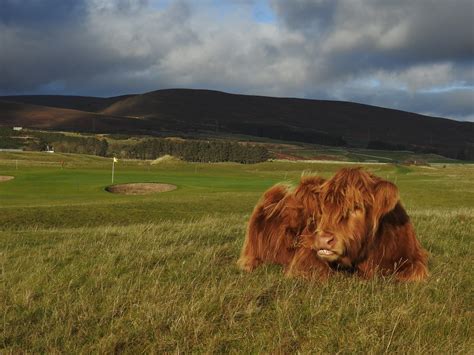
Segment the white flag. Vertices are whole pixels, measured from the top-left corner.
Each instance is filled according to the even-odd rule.
[[[114,163],[118,162],[118,159],[115,157],[113,157],[113,161]]]

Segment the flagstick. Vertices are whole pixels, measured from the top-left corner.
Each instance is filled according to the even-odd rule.
[[[114,182],[114,170],[115,162],[115,158],[113,159],[112,172],[112,185]]]

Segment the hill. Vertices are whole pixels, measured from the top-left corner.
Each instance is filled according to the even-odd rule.
[[[21,96],[14,96],[0,97],[0,100],[4,99],[5,101],[24,103],[35,105],[79,110],[89,112],[98,112],[106,108],[116,102],[127,98],[134,95],[129,95],[106,98],[96,97],[74,96],[50,95],[25,95]]]
[[[72,109],[36,105],[18,102],[0,100],[0,125],[5,126],[21,126],[31,128],[55,130],[78,131],[85,131],[112,132],[133,130],[139,130],[142,125],[127,117],[119,117],[109,116],[98,113],[83,111]]]
[[[473,153],[474,124],[470,122],[460,122],[443,118],[426,116],[402,111],[349,102],[241,95],[205,90],[170,89],[155,91],[143,94],[106,98],[59,96],[28,96],[0,97],[0,116],[2,124],[15,124],[38,128],[110,132],[160,134],[164,131],[192,134],[204,133],[213,134],[242,134],[255,137],[263,137],[291,141],[307,142],[335,146],[347,145],[364,148],[370,143],[377,143],[385,149],[405,149],[438,153],[451,157],[462,155],[469,158]]]

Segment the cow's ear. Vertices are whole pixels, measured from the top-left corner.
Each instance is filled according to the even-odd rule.
[[[379,220],[385,215],[394,209],[400,199],[399,194],[398,188],[393,183],[386,181],[380,181],[375,184],[373,192],[374,199],[373,210],[373,222],[374,232],[378,228]]]

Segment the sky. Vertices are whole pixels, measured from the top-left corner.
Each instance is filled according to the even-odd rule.
[[[474,121],[474,1],[469,0],[55,0],[0,0],[0,95],[37,94],[52,94],[98,96],[104,97],[170,88],[209,89],[244,94],[351,101],[460,120]]]

